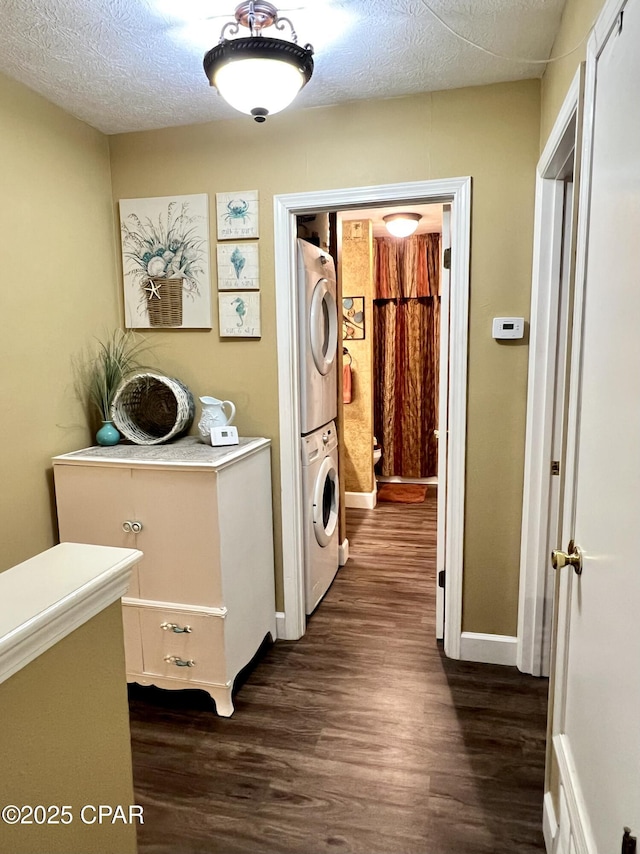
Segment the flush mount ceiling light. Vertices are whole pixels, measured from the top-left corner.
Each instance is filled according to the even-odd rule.
[[[302,47],[297,44],[297,36],[290,19],[279,16],[275,6],[268,2],[253,1],[240,3],[235,12],[235,22],[229,22],[223,26],[219,43],[205,55],[203,65],[211,86],[215,86],[222,97],[234,108],[253,117],[257,122],[264,122],[267,116],[279,112],[289,105],[313,74],[313,47],[308,44]],[[288,24],[293,41],[263,36],[262,31],[272,26],[277,30],[284,30]],[[248,28],[251,36],[227,39],[226,33],[236,36],[241,26]]]
[[[389,233],[397,237],[407,237],[415,232],[422,217],[419,213],[394,213],[383,217],[383,220]]]

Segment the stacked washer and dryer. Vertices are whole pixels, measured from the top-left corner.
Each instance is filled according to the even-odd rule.
[[[338,320],[335,265],[331,256],[313,244],[297,239],[297,268],[299,303],[299,334],[302,478],[305,574],[305,611],[311,614],[327,591],[339,567],[339,541],[338,518],[339,496],[338,467],[338,438],[334,420],[337,415],[337,354]]]

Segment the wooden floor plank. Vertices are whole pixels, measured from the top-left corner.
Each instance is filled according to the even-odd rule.
[[[262,650],[235,695],[236,712],[230,720],[214,715],[209,697],[197,691],[169,692],[130,686],[130,702],[136,799],[145,807],[145,823],[138,832],[140,854],[325,854],[538,854],[544,850],[541,831],[547,684],[510,668],[449,661],[434,638],[435,615],[436,497],[430,490],[423,505],[381,504],[374,510],[348,510],[350,558],[309,623],[306,636],[298,642],[279,642]]]

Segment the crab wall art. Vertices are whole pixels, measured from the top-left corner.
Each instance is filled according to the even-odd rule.
[[[258,237],[258,191],[236,191],[216,194],[217,235],[219,240],[233,240]]]

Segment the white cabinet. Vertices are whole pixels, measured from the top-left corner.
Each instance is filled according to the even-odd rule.
[[[231,694],[235,676],[249,662],[268,633],[275,640],[275,605],[269,440],[241,438],[239,446],[215,449],[190,436],[166,446],[120,446],[88,449],[56,457],[53,462],[60,540],[140,549],[145,555],[134,571],[128,594],[122,601],[128,681],[170,689],[201,688],[213,697],[219,714],[229,716],[233,711]]]

